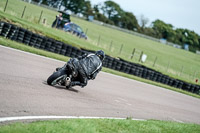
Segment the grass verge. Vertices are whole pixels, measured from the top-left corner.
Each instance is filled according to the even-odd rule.
[[[9,39],[4,38],[0,37],[0,45],[1,45],[17,49],[28,52],[40,55],[51,58],[63,61],[68,61],[69,59],[69,57],[64,56],[57,54],[42,50],[31,47],[24,44],[9,40]],[[200,96],[196,94],[191,93],[183,90],[179,89],[166,85],[162,84],[152,81],[138,77],[124,73],[107,68],[103,68],[103,71],[109,73],[116,75],[125,77],[131,79],[137,80],[143,82],[157,86],[172,90],[178,92],[191,96],[198,98],[200,98]]]
[[[46,132],[51,133],[130,133],[128,132],[135,133],[173,133],[196,133],[200,131],[200,125],[196,124],[190,124],[173,122],[167,121],[167,122],[155,120],[139,121],[132,120],[128,119],[124,120],[102,119],[67,119],[69,120],[64,120],[44,121],[40,121],[28,123],[16,123],[8,125],[0,126],[0,133],[42,133]]]

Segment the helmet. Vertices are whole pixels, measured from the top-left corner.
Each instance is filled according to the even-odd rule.
[[[97,50],[95,54],[102,60],[100,61],[103,61],[105,57],[105,53],[101,50],[98,51]]]

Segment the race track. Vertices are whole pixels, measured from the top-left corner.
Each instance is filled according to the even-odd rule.
[[[200,99],[189,96],[151,85],[102,72],[99,74],[95,80],[91,80],[85,88],[75,87],[69,91],[63,87],[54,87],[47,85],[46,80],[51,73],[58,67],[63,66],[64,62],[38,56],[12,49],[0,46],[0,117],[23,116],[48,116],[52,115],[61,116],[79,116],[102,117],[114,117],[121,118],[132,117],[138,119],[153,119],[195,123],[200,124]]]

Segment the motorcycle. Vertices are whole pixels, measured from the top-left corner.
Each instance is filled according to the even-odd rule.
[[[77,81],[78,79],[77,80],[78,76],[78,71],[74,68],[73,61],[76,59],[70,59],[70,61],[66,63],[63,67],[59,68],[57,68],[57,69],[53,74],[49,76],[47,80],[47,84],[53,86],[57,85],[66,86],[66,88],[70,85],[71,81]]]

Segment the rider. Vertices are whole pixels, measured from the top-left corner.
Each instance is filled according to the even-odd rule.
[[[63,17],[62,13],[59,13],[56,17],[56,18],[53,23],[52,26],[53,27],[59,28],[61,24],[61,22],[63,19],[62,15]]]
[[[72,63],[74,67],[74,69],[78,71],[78,77],[79,81],[72,81],[69,86],[66,86],[66,88],[69,88],[73,86],[78,85],[82,87],[86,86],[87,85],[87,81],[91,79],[94,80],[97,75],[100,70],[101,72],[102,67],[102,63],[104,58],[105,58],[105,53],[101,50],[97,51],[96,50],[95,54],[92,53],[88,54],[84,54],[83,56],[76,58],[71,59],[73,60]],[[70,64],[71,63],[67,64],[70,65]]]

